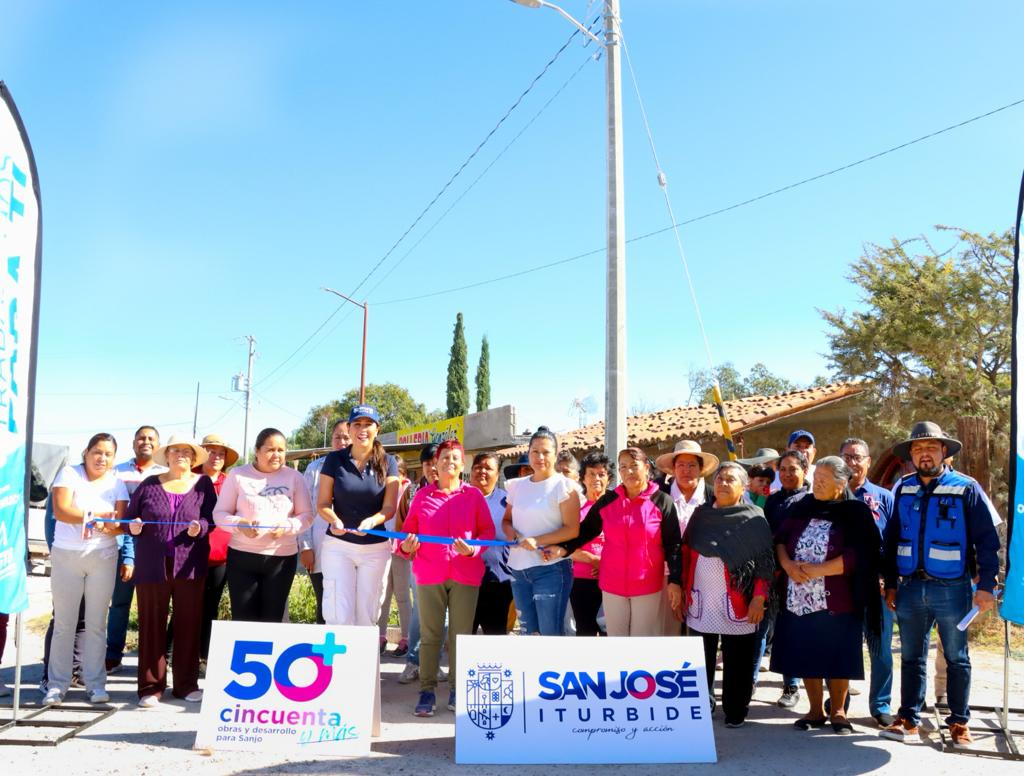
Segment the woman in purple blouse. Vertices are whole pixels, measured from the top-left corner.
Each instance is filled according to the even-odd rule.
[[[173,695],[194,704],[202,701],[202,692],[198,689],[200,638],[205,580],[208,566],[209,544],[208,536],[217,495],[209,477],[193,473],[192,468],[205,462],[208,454],[193,441],[172,436],[168,442],[153,453],[154,461],[168,467],[168,472],[146,478],[134,492],[125,515],[130,532],[135,536],[136,559],[134,576],[137,590],[139,633],[138,687],[139,705],[144,708],[156,708],[167,685],[167,630],[169,606],[173,601],[174,617],[173,648]]]

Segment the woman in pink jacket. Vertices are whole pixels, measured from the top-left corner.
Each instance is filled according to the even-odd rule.
[[[478,594],[485,568],[481,555],[482,547],[468,545],[465,539],[495,539],[495,527],[487,503],[479,490],[461,481],[464,465],[464,449],[457,440],[451,439],[440,444],[435,453],[438,477],[436,484],[425,485],[416,492],[402,527],[409,534],[395,550],[400,556],[413,558],[413,573],[416,580],[421,632],[420,663],[421,692],[414,713],[422,717],[432,716],[436,707],[435,693],[442,637],[446,613],[448,617],[448,653],[450,657],[450,676],[456,676],[456,642],[459,634],[470,634],[473,625]],[[419,543],[416,533],[455,538],[453,544]],[[453,688],[449,693],[448,709],[455,710],[455,692]]]
[[[645,453],[639,448],[631,447],[619,452],[618,465],[622,483],[592,506],[577,538],[549,551],[556,556],[566,552],[570,554],[603,532],[604,542],[598,577],[609,636],[660,636],[660,601],[665,583],[664,568],[669,565],[668,594],[673,610],[681,603],[681,537],[674,501],[649,479],[650,468]]]

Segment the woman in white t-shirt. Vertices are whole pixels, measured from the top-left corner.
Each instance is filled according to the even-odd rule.
[[[42,703],[53,705],[61,703],[71,683],[75,635],[81,600],[85,598],[85,626],[82,648],[82,676],[90,703],[105,703],[110,700],[105,688],[106,617],[115,582],[118,548],[115,536],[123,531],[119,523],[94,523],[95,518],[122,518],[129,498],[125,484],[112,473],[112,465],[118,447],[111,434],[101,433],[92,436],[84,453],[82,464],[63,468],[52,485],[53,504],[56,521],[54,540],[51,552],[51,590],[54,612],[54,629],[48,671],[48,688]]]
[[[572,562],[566,558],[554,558],[544,553],[543,548],[578,537],[580,508],[579,485],[555,470],[557,439],[547,427],[541,425],[531,438],[528,453],[533,475],[506,481],[507,505],[503,521],[503,529],[508,540],[518,542],[509,552],[508,565],[512,578],[513,595],[523,634],[564,635],[564,621],[573,579]]]

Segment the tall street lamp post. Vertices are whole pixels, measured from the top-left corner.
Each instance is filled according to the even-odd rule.
[[[322,287],[322,290],[333,294],[363,309],[362,359],[361,360],[361,369],[359,403],[364,405],[365,401],[365,391],[367,331],[368,319],[368,305],[365,301],[360,303],[333,289]]]

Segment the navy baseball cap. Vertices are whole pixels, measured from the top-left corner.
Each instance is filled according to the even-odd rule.
[[[378,412],[373,406],[367,405],[358,405],[353,407],[348,418],[348,422],[351,423],[359,418],[368,418],[375,422],[379,427],[380,419]]]
[[[798,429],[790,434],[787,445],[790,446],[799,439],[803,437],[809,438],[812,445],[816,445],[815,439],[812,433],[803,429]]]

